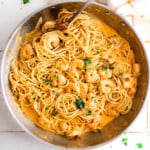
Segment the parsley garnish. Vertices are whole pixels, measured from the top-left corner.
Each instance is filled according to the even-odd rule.
[[[34,94],[35,94],[35,90],[34,92],[31,93]]]
[[[56,77],[57,80],[59,80],[58,74]]]
[[[47,108],[46,106],[45,110],[49,109]]]
[[[119,73],[119,76],[123,76],[123,73]]]
[[[34,100],[36,100],[35,96],[33,99]]]
[[[48,79],[46,79],[45,82],[48,83],[51,81]]]
[[[53,111],[51,114],[51,116],[56,116]]]
[[[96,97],[91,97],[93,99]]]
[[[102,70],[107,71],[108,67],[106,66],[102,66]]]
[[[127,138],[123,138],[122,141],[123,142],[126,147],[127,145],[127,141],[128,139]]]
[[[91,25],[87,26],[91,28],[92,26]]]
[[[96,129],[100,134],[102,132],[101,129]]]
[[[110,64],[109,65],[109,69],[114,69],[115,67]]]
[[[92,110],[91,112],[90,110],[86,112],[88,115],[92,115]]]
[[[85,69],[87,66],[87,65],[92,63],[92,61],[88,58],[87,58],[83,60],[85,64]]]
[[[23,3],[26,4],[30,2],[30,0],[23,0]]]
[[[65,87],[67,84],[64,84]]]
[[[114,43],[110,43],[108,45],[110,46]]]
[[[135,145],[139,148],[143,148],[143,144],[142,143],[138,143]]]
[[[96,52],[99,52],[99,49],[96,49]]]
[[[102,88],[102,83],[100,83],[100,87]]]
[[[83,101],[83,99],[79,100],[78,101],[77,98],[75,103],[77,108],[81,109],[84,108],[85,104]]]

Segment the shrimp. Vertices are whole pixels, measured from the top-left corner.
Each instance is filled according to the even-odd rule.
[[[87,95],[87,99],[86,106],[91,107],[97,106],[96,105],[95,101],[96,99],[96,95],[93,93],[88,93]]]
[[[78,70],[82,70],[84,67],[84,62],[81,60],[77,59],[77,60],[72,61],[69,67],[70,70],[73,71]]]
[[[124,76],[123,74],[122,80],[124,89],[125,88],[129,88],[136,87],[137,83],[137,79],[134,77],[133,77],[129,74],[125,74]]]
[[[80,89],[77,84],[73,83],[69,83],[67,87],[65,88],[66,92],[75,94],[79,95],[80,93]]]
[[[132,71],[135,76],[139,76],[140,74],[140,64],[133,64],[133,66]]]
[[[117,110],[115,105],[108,103],[105,105],[105,114],[109,116],[116,117],[120,114],[119,113]]]
[[[54,86],[61,86],[65,84],[66,83],[66,79],[63,75],[59,74],[54,74],[50,77],[51,81],[51,84]]]
[[[55,25],[55,21],[47,21],[43,24],[42,28],[42,32],[46,32],[49,28],[54,28]]]
[[[115,82],[113,80],[109,79],[105,80],[101,80],[100,87],[99,85],[99,90],[103,92],[104,93],[109,93],[111,90],[111,88],[115,88],[116,86]]]
[[[87,94],[88,90],[88,88],[87,84],[80,82],[79,81],[80,91],[80,96],[81,98],[85,98]]]
[[[98,74],[96,69],[92,68],[88,68],[85,73],[85,78],[86,82],[93,83],[95,83],[100,80],[100,78],[99,74]]]
[[[23,60],[27,60],[31,59],[34,55],[35,54],[33,49],[31,45],[30,44],[26,44],[21,48],[20,53],[20,59]]]
[[[70,126],[68,122],[60,122],[60,129],[61,127],[62,131],[66,131],[70,130]]]
[[[46,51],[50,50],[59,46],[60,42],[59,36],[57,32],[56,31],[52,31],[52,32],[45,33],[42,37],[40,41],[39,46],[45,51]]]
[[[57,61],[56,66],[59,70],[64,71],[68,70],[69,66],[69,63],[66,61]]]
[[[70,71],[69,74],[71,77],[76,79],[79,80],[79,75],[77,71]]]
[[[108,69],[106,71],[101,69],[101,67],[98,71],[98,73],[101,77],[101,79],[111,78],[112,76],[112,70]]]

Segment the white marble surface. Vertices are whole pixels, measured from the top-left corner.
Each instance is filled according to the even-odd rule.
[[[35,140],[29,135],[23,131],[23,130],[16,122],[12,117],[6,106],[0,92],[0,150],[24,150],[28,149],[35,150],[52,150],[52,148],[48,145]],[[98,150],[137,150],[136,143],[143,143],[144,148],[143,146],[142,150],[150,150],[150,108],[149,95],[141,113],[138,117],[136,121],[126,130],[127,134],[125,135],[123,134],[112,142],[102,147],[96,148]],[[10,34],[21,20],[22,20],[28,15],[35,10],[42,7],[42,6],[46,6],[48,2],[54,2],[54,0],[30,0],[31,2],[29,4],[23,5],[22,0],[0,0],[0,50],[4,50],[5,45]],[[150,30],[148,30],[150,23],[150,12],[148,6],[150,4],[150,0],[136,0],[131,3],[134,7],[134,8],[138,10],[138,13],[131,8],[129,4],[118,9],[117,8],[117,12],[123,15],[131,24],[136,30],[141,37],[144,43],[145,40],[145,45],[147,54],[150,61]],[[127,0],[110,0],[110,6],[113,10],[118,6]],[[122,138],[126,137],[128,138],[128,144],[126,147],[122,142]],[[134,24],[132,24],[132,18],[134,18]],[[140,16],[144,14],[144,18]],[[129,16],[131,15],[135,15],[134,17]],[[2,55],[1,51],[0,55]]]

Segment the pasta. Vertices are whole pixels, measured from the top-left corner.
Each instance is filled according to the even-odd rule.
[[[140,74],[140,65],[135,62],[134,52],[130,47],[129,43],[119,35],[110,27],[98,19],[90,16],[85,11],[79,15],[69,24],[68,28],[62,31],[58,30],[49,30],[56,22],[61,23],[67,21],[74,13],[63,9],[58,15],[58,19],[44,22],[41,27],[42,19],[41,17],[40,20],[35,29],[31,32],[24,35],[24,42],[20,48],[19,57],[15,58],[12,63],[9,75],[9,79],[12,92],[16,101],[24,113],[39,126],[44,129],[61,135],[72,136],[79,136],[89,132],[100,132],[103,127],[121,114],[123,115],[128,113],[132,106],[132,101],[136,91],[138,77]]]

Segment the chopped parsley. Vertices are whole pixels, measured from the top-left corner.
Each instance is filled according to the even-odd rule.
[[[35,96],[33,99],[34,100],[36,100]]]
[[[58,74],[56,77],[57,80],[59,80]]]
[[[98,92],[98,88],[96,88],[97,93]]]
[[[114,69],[115,67],[110,64],[109,65],[109,69]]]
[[[108,45],[110,46],[114,43],[110,43]]]
[[[51,116],[56,116],[53,111],[51,114]]]
[[[128,139],[127,138],[123,138],[122,141],[123,142],[126,147],[127,145],[127,141]]]
[[[119,76],[123,76],[123,73],[119,73]]]
[[[102,88],[102,83],[100,83],[100,87]]]
[[[86,112],[88,115],[92,115],[92,110],[91,112],[90,110]]]
[[[23,3],[26,4],[30,2],[30,0],[23,0]]]
[[[47,108],[46,106],[45,110],[49,109]]]
[[[92,26],[91,25],[87,26],[91,28]]]
[[[38,96],[36,97],[39,99],[42,97]]]
[[[99,49],[96,49],[96,52],[99,52]]]
[[[107,71],[108,67],[106,66],[102,66],[102,70]]]
[[[137,148],[141,149],[139,148],[143,148],[143,144],[142,143],[138,143],[136,144]]]
[[[85,104],[83,101],[83,99],[79,100],[78,101],[77,98],[75,103],[77,108],[81,109],[84,108]]]
[[[97,97],[91,97],[93,99]]]
[[[46,79],[45,82],[48,83],[51,81],[48,79]]]
[[[34,94],[35,94],[35,90],[34,92],[31,93]]]
[[[99,132],[97,133],[101,133],[102,132],[101,129],[95,129]]]
[[[87,58],[83,60],[85,64],[85,69],[87,66],[87,65],[92,63],[92,61],[88,58]]]
[[[66,137],[66,140],[69,140],[69,137]]]

